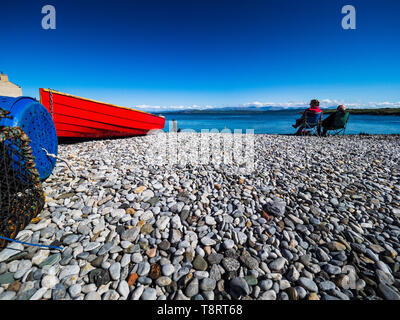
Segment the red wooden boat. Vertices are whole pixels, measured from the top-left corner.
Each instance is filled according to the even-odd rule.
[[[56,129],[58,138],[100,138],[127,137],[141,135],[145,135],[149,130],[156,129],[163,129],[165,124],[165,118],[141,111],[83,98],[63,93],[49,89],[40,88],[40,103],[45,106],[52,116]]]

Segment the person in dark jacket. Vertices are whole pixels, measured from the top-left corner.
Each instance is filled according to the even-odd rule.
[[[338,113],[344,115],[346,112],[346,108],[344,105],[340,105],[337,107],[337,111],[336,111],[331,114],[325,119],[322,121],[322,125],[323,129],[322,136],[326,136],[328,129],[326,128],[332,127],[335,120],[335,118]]]

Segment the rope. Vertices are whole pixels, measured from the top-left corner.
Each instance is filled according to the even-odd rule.
[[[42,147],[42,150],[45,151],[47,156],[52,157],[59,160],[64,162],[72,172],[75,178],[76,180],[77,178],[77,176],[75,172],[72,168],[72,167],[66,160],[59,157],[53,154],[50,154],[46,149]]]
[[[49,92],[50,106],[50,110],[51,116],[53,119],[53,100],[52,89],[49,88]]]
[[[61,251],[64,249],[62,247],[54,246],[45,245],[30,243],[17,240],[5,237],[0,236],[0,239],[2,239],[10,241],[27,245],[32,246],[42,247],[52,249],[62,250]]]

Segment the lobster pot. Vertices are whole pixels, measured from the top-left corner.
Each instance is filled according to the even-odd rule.
[[[8,127],[0,126],[0,237],[15,238],[19,231],[23,229],[44,207],[45,197],[41,184],[40,176],[35,166],[34,158],[31,146],[29,145],[30,141],[28,137],[20,127]],[[6,239],[0,239],[0,251],[6,244]],[[7,116],[7,112],[0,108],[0,118]]]
[[[16,98],[8,97],[0,97],[0,108],[9,112],[9,116],[0,118],[0,126],[17,127],[21,128],[30,140],[29,144],[32,149],[32,153],[35,159],[36,168],[39,174],[41,180],[45,180],[52,172],[56,163],[56,159],[47,155],[46,151],[51,154],[57,155],[58,149],[58,143],[56,129],[52,117],[45,107],[36,100],[29,97],[20,97]],[[17,162],[15,165],[18,166]]]

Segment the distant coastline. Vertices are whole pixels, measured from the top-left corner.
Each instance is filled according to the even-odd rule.
[[[373,115],[383,115],[400,116],[400,108],[379,108],[377,109],[347,109],[347,110],[350,114],[354,114]],[[326,112],[327,114],[332,113],[336,111],[335,109],[330,109],[326,110],[323,110],[324,115]]]
[[[165,111],[160,114],[170,114],[168,115],[177,114],[233,114],[265,114],[279,112],[296,113],[300,113],[304,111],[304,108],[282,109],[257,109],[253,108],[245,109],[243,108],[239,109],[231,108],[227,109],[223,108],[224,109],[213,108],[215,109],[203,109],[185,110]],[[350,114],[375,115],[383,115],[400,116],[400,108],[378,108],[376,109],[347,109]],[[332,113],[336,111],[336,109],[323,109],[323,114],[328,114]]]

